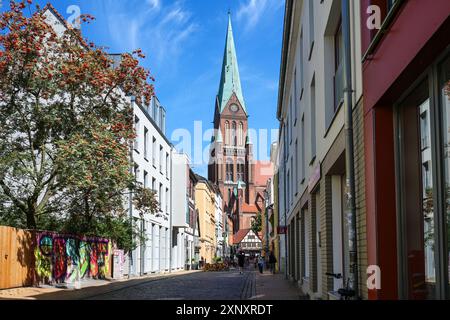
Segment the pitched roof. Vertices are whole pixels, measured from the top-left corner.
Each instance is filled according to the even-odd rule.
[[[231,16],[229,15],[225,49],[224,53],[221,78],[218,95],[219,112],[223,111],[228,101],[234,93],[235,93],[245,112],[247,113],[243,96],[242,91],[239,72],[237,57],[236,53],[231,20]]]
[[[80,30],[74,29],[59,12],[51,3],[47,3],[41,11],[41,14],[46,14],[44,13],[48,11],[52,13],[56,18],[64,27],[65,29],[69,30],[77,37],[80,42],[80,44],[86,48],[89,48],[89,46],[83,38],[81,34]]]
[[[252,229],[241,229],[236,233],[234,235],[233,240],[234,244],[239,244],[245,237],[249,232]]]
[[[262,233],[257,233],[259,234],[254,233],[251,229],[241,229],[236,233],[234,234],[233,238],[233,242],[234,244],[238,244],[242,242],[249,232],[251,231],[257,236],[260,241],[262,241]]]

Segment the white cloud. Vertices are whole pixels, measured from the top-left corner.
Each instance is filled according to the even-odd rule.
[[[284,1],[278,0],[247,0],[246,2],[242,3],[238,10],[237,15],[238,21],[244,21],[246,25],[247,30],[254,28],[260,21],[264,14],[274,12],[284,5]]]
[[[152,9],[160,9],[161,5],[161,1],[159,0],[146,0],[146,2],[150,7]]]
[[[136,5],[130,6],[130,2],[124,3],[113,0],[108,0],[108,11],[107,9],[109,31],[110,35],[115,42],[126,51],[131,51],[140,47],[153,63],[175,65],[177,58],[181,53],[185,45],[194,33],[198,30],[198,26],[191,20],[192,14],[184,8],[182,2],[176,2],[166,6],[163,5],[161,0],[145,0],[146,7],[142,6],[143,2],[139,1],[132,2]]]

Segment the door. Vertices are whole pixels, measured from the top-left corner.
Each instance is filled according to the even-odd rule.
[[[434,250],[435,241],[434,226],[434,203],[433,170],[430,123],[431,113],[428,82],[424,80],[399,106],[399,140],[400,200],[401,206],[399,232],[401,239],[401,263],[404,286],[403,291],[408,299],[431,299],[435,298],[436,276]]]

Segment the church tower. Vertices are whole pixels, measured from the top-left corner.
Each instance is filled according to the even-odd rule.
[[[218,186],[223,196],[225,212],[233,217],[233,228],[235,233],[242,228],[249,228],[249,223],[242,223],[243,207],[253,204],[256,200],[253,154],[253,147],[248,135],[248,115],[241,85],[237,58],[230,15],[229,14],[228,24],[221,76],[219,88],[215,103],[214,124],[215,133],[212,139],[211,148],[211,156],[208,171],[209,180]]]

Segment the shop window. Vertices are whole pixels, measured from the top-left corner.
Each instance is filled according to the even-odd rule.
[[[401,222],[399,233],[403,238],[402,254],[403,260],[402,264],[406,274],[402,274],[405,281],[405,290],[409,299],[431,299],[435,297],[436,286],[435,243],[434,221],[435,211],[434,197],[436,190],[431,179],[433,168],[432,155],[428,147],[425,147],[428,134],[427,115],[430,109],[430,102],[427,82],[423,82],[406,100],[399,105],[400,156],[401,214]]]
[[[342,29],[342,20],[339,24],[338,28],[334,37],[334,46],[335,50],[334,57],[335,64],[334,83],[334,95],[335,99],[334,103],[335,111],[337,110],[343,101],[344,95],[343,96],[344,84],[344,49]]]

